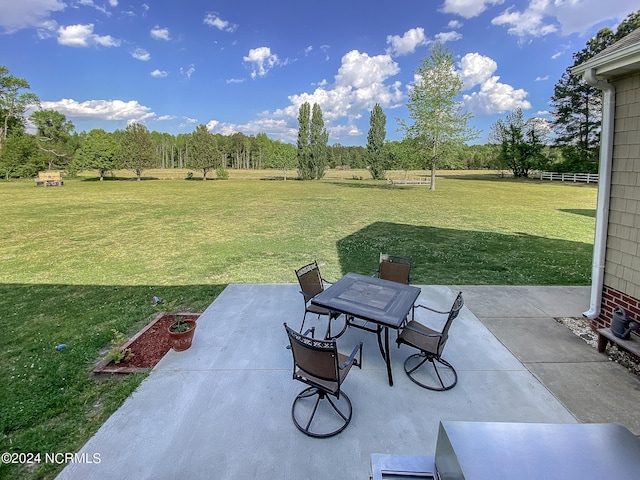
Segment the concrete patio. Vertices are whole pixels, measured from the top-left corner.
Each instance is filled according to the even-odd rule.
[[[329,439],[311,439],[297,430],[290,419],[291,402],[304,385],[291,379],[292,359],[282,322],[298,327],[304,310],[297,285],[229,285],[199,319],[193,346],[183,353],[168,353],[139,388],[85,445],[79,453],[100,454],[100,463],[68,465],[58,478],[64,480],[128,478],[149,479],[244,479],[253,478],[368,479],[371,453],[394,453],[412,455],[433,455],[439,420],[566,423],[589,422],[617,422],[640,435],[640,420],[637,405],[640,382],[620,365],[610,362],[552,318],[560,316],[579,316],[588,306],[588,287],[469,287],[423,286],[419,301],[447,311],[458,290],[462,290],[467,304],[452,326],[444,357],[458,369],[459,385],[447,392],[429,392],[412,383],[405,375],[401,364],[413,350],[392,346],[394,387],[388,385],[385,365],[379,353],[375,336],[353,328],[338,340],[343,353],[359,341],[364,341],[363,369],[353,369],[343,387],[354,405],[353,421],[343,433]],[[426,311],[420,309],[420,320],[428,322]],[[310,318],[310,325],[325,324]]]

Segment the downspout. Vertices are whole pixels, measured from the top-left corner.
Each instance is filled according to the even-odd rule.
[[[606,246],[611,185],[615,106],[615,87],[607,81],[596,77],[594,68],[588,68],[583,75],[583,79],[590,85],[603,91],[603,107],[601,129],[599,163],[599,174],[593,258],[590,309],[582,314],[590,320],[597,318],[601,311],[605,264]]]

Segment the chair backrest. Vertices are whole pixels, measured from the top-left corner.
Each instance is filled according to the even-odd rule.
[[[456,298],[453,303],[452,307],[448,315],[447,321],[446,321],[442,331],[442,336],[439,343],[438,348],[438,353],[441,354],[445,344],[448,338],[448,332],[453,321],[458,315],[460,311],[464,304],[462,293],[463,292],[459,292]]]
[[[293,357],[294,367],[293,378],[308,384],[313,385],[328,391],[334,392],[338,390],[340,386],[339,363],[339,357],[335,340],[321,340],[305,336],[288,327],[285,322],[284,324],[289,340]],[[315,378],[323,381],[322,383],[314,382]]]
[[[411,264],[411,259],[381,253],[380,257],[378,275],[379,278],[405,284],[409,284]]]
[[[324,290],[322,279],[317,262],[315,261],[300,268],[295,271],[298,280],[303,293],[308,299],[315,296]]]

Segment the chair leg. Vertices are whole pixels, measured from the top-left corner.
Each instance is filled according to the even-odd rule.
[[[404,369],[410,380],[423,388],[436,391],[444,391],[453,388],[457,383],[457,373],[452,365],[443,359],[421,353],[409,356],[404,363]],[[416,373],[427,361],[431,364],[438,382],[437,384],[430,384],[416,378]],[[442,373],[448,372],[448,378],[443,378],[443,376],[438,368],[438,364],[446,369]],[[408,366],[415,358],[421,358],[417,365],[410,367]]]
[[[350,400],[342,391],[333,399],[329,394],[314,387],[310,387],[299,393],[293,403],[291,413],[293,422],[299,430],[309,436],[319,438],[327,438],[338,434],[344,430],[350,422],[352,415],[352,405]],[[303,405],[306,403],[312,403],[312,405]],[[322,416],[324,421],[318,419]]]
[[[300,328],[299,333],[301,333],[302,334],[304,330],[304,324],[306,320],[306,316],[307,312],[305,309],[305,312],[303,316],[303,321]]]

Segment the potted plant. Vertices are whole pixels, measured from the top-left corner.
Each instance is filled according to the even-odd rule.
[[[192,341],[195,331],[196,325],[196,321],[187,319],[181,316],[176,316],[175,321],[168,329],[168,333],[171,345],[174,351],[183,351],[187,349],[191,346]]]

